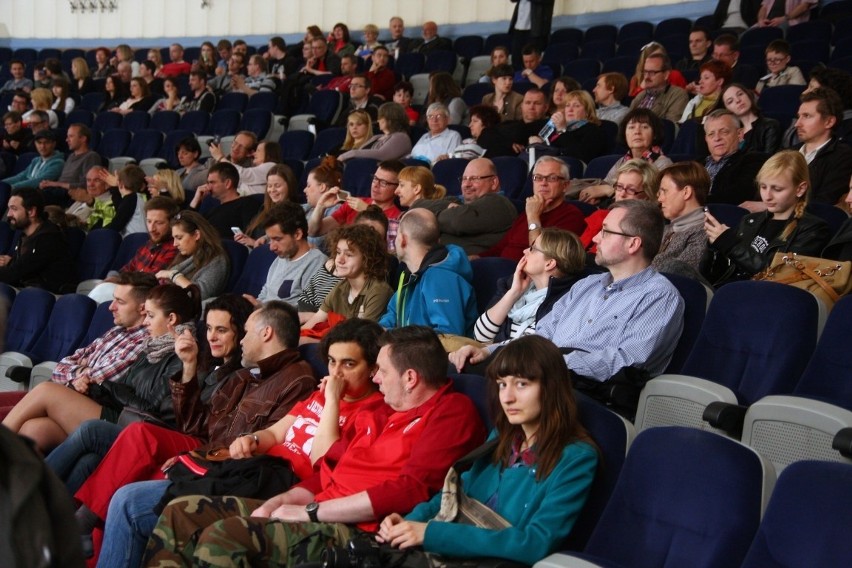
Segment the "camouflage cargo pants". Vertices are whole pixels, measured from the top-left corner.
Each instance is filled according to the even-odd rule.
[[[173,500],[162,513],[147,546],[143,565],[163,568],[181,566],[237,567],[260,566],[292,566],[299,563],[320,560],[320,554],[328,545],[346,543],[355,529],[341,523],[290,523],[248,516],[264,501],[225,496],[221,497],[190,496]]]

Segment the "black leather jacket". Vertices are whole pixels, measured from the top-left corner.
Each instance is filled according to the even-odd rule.
[[[736,231],[731,229],[725,232],[711,244],[710,248],[721,253],[729,259],[735,268],[736,279],[749,278],[766,268],[776,252],[795,252],[802,255],[819,256],[832,235],[827,224],[821,219],[813,215],[805,213],[790,236],[785,240],[781,240],[780,235],[770,241],[765,251],[759,253],[750,246],[752,242],[764,229],[772,214],[768,211],[745,215]]]
[[[752,124],[751,130],[745,134],[743,150],[768,154],[773,154],[779,150],[781,146],[781,128],[779,122],[772,118],[760,116]]]

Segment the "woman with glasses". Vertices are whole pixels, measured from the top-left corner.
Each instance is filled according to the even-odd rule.
[[[162,281],[173,283],[184,288],[195,284],[200,290],[202,300],[216,297],[224,292],[230,270],[229,258],[222,245],[217,230],[198,212],[184,210],[177,215],[172,224],[172,234],[178,254],[171,266],[167,269],[159,271],[155,276]]]
[[[656,167],[647,161],[640,159],[630,159],[617,169],[615,181],[613,185],[614,195],[613,202],[632,199],[656,201],[659,187],[659,173]],[[587,226],[580,238],[588,253],[593,253],[597,250],[592,240],[602,229],[603,222],[610,211],[606,207],[611,203],[605,202],[600,209],[585,218]]]
[[[659,170],[672,164],[671,160],[664,155],[661,147],[664,137],[663,121],[650,109],[637,108],[628,112],[621,123],[618,136],[619,144],[628,148],[627,152],[612,166],[600,184],[584,188],[579,195],[579,200],[592,204],[598,204],[615,196],[614,186],[619,168],[630,160],[643,160],[650,163]]]
[[[344,162],[353,158],[372,158],[380,161],[389,160],[396,160],[411,153],[412,146],[408,131],[408,117],[403,107],[397,103],[389,102],[381,105],[378,111],[378,125],[382,134],[372,136],[361,148],[345,152],[339,156],[339,160]]]

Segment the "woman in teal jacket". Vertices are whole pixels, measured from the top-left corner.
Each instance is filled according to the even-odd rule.
[[[418,506],[404,518],[396,514],[386,517],[379,528],[378,539],[401,549],[422,545],[424,552],[453,557],[499,557],[531,565],[556,550],[571,530],[586,500],[597,468],[598,456],[594,443],[580,423],[568,372],[558,348],[541,336],[529,335],[511,342],[499,352],[487,371],[488,381],[493,384],[503,410],[495,419],[496,430],[491,437],[498,439],[493,455],[481,458],[461,477],[464,494],[485,504],[511,524],[508,528],[493,530],[452,522],[433,520],[441,507],[441,494]]]

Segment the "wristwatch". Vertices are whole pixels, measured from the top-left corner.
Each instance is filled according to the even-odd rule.
[[[540,227],[538,224],[534,223],[530,223],[528,226],[528,231],[532,231],[540,229]]]
[[[305,510],[308,514],[309,518],[312,522],[319,522],[318,515],[317,516],[319,504],[315,501],[310,503],[305,506]]]

